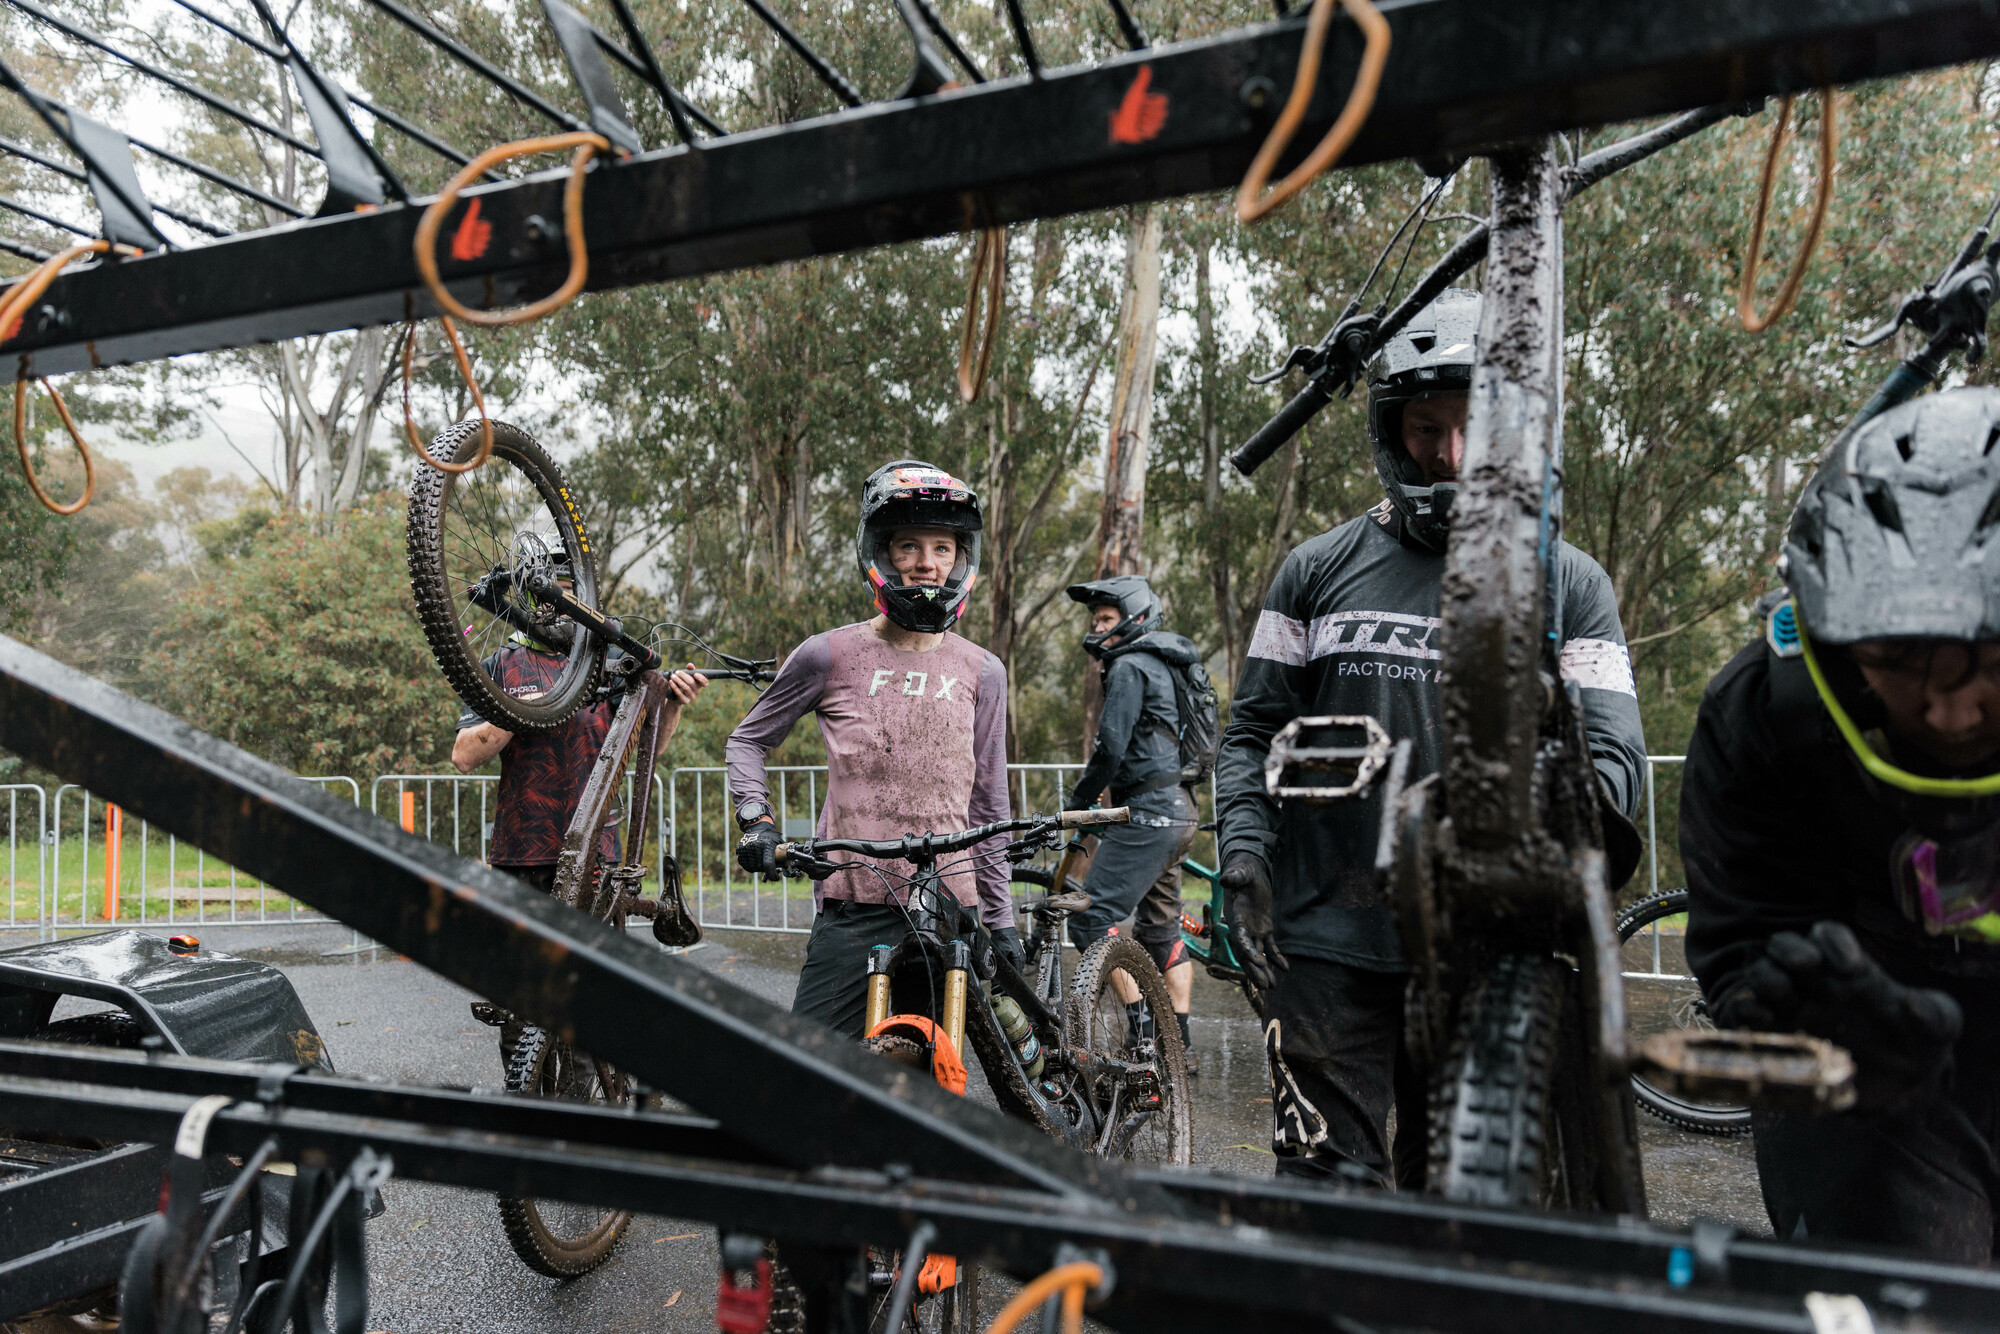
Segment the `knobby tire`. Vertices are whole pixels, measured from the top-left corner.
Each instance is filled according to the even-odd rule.
[[[1636,1073],[1630,1078],[1637,1106],[1665,1124],[1687,1132],[1727,1137],[1747,1135],[1752,1129],[1750,1108],[1693,1102],[1656,1087]],[[1615,924],[1621,947],[1646,927],[1663,918],[1688,912],[1688,895],[1686,889],[1668,889],[1636,901],[1621,911]],[[1628,986],[1628,1015],[1630,1010]]]
[[[594,563],[561,470],[532,437],[505,422],[494,421],[493,457],[478,471],[457,476],[420,466],[411,488],[406,537],[406,554],[416,608],[432,654],[454,692],[479,716],[511,732],[546,732],[567,722],[589,699],[601,673],[602,646],[580,632],[561,676],[548,692],[530,701],[506,694],[482,669],[481,658],[501,645],[471,633],[461,622],[467,608],[464,559],[463,537],[447,531],[454,507],[474,487],[497,487],[510,479],[531,488],[540,504],[513,518],[515,528],[553,529],[560,534],[571,558],[576,600],[591,607],[597,604]],[[464,422],[445,429],[432,444],[432,453],[448,463],[479,449],[479,422]],[[490,614],[474,608],[474,614],[494,621]]]
[[[550,1225],[536,1200],[502,1196],[497,1201],[503,1229],[518,1258],[532,1270],[552,1278],[569,1279],[592,1271],[608,1260],[633,1215],[628,1211],[601,1211],[595,1225],[573,1235],[559,1235]],[[564,1048],[557,1038],[538,1028],[525,1025],[513,1046],[504,1088],[509,1095],[545,1097],[561,1095],[544,1087],[552,1075],[550,1061],[587,1061],[586,1057]],[[590,1101],[611,1105],[604,1089],[597,1084]]]
[[[1588,1156],[1590,1127],[1579,1029],[1580,1012],[1574,972],[1557,959],[1539,954],[1503,956],[1462,999],[1447,1056],[1431,1085],[1429,1157],[1430,1193],[1464,1203],[1555,1208],[1592,1208],[1595,1197]]]
[[[1189,1166],[1192,1156],[1192,1090],[1185,1066],[1185,1058],[1166,985],[1150,955],[1131,938],[1109,935],[1084,954],[1071,987],[1068,1015],[1073,1045],[1101,1055],[1120,1055],[1126,1046],[1124,1005],[1112,988],[1112,975],[1123,970],[1133,981],[1153,1019],[1156,1062],[1161,1082],[1162,1107],[1139,1132],[1139,1142],[1120,1155],[1133,1161],[1179,1166]],[[1106,995],[1110,1004],[1110,1032],[1104,1021]],[[1106,1100],[1097,1098],[1101,1113]]]

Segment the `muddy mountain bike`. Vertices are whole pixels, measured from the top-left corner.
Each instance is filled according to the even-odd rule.
[[[1085,1153],[1139,1163],[1188,1165],[1192,1152],[1192,1093],[1164,979],[1144,950],[1125,937],[1108,937],[1086,952],[1067,981],[1061,941],[1067,916],[1088,907],[1088,897],[1065,887],[1059,875],[1021,864],[1061,840],[1065,832],[1122,823],[1130,816],[1122,807],[1002,821],[958,833],[911,835],[899,840],[814,839],[779,844],[780,868],[818,880],[835,875],[891,875],[875,864],[833,859],[839,854],[911,863],[915,870],[889,887],[906,902],[910,930],[898,945],[875,947],[868,962],[864,1039],[872,1051],[924,1072],[955,1092],[965,1092],[964,1051],[972,1050],[1000,1107]],[[869,1317],[875,1331],[970,1331],[979,1328],[978,1269],[947,1257],[927,1256],[920,1268],[902,1265],[898,1252],[871,1252]],[[1013,883],[1033,887],[1055,880],[1050,891],[1031,904],[1023,974],[995,947],[988,931],[947,889],[944,876],[999,855],[1014,864]],[[1001,834],[1016,834],[1002,853],[959,856]],[[1121,990],[1138,995],[1138,1011],[1129,1010]]]
[[[776,662],[721,654],[683,626],[607,616],[599,612],[596,561],[575,500],[554,461],[523,430],[494,421],[494,448],[485,465],[464,473],[419,466],[410,497],[406,550],[412,585],[427,639],[441,671],[467,706],[496,726],[515,732],[546,732],[567,723],[585,706],[613,709],[608,732],[564,836],[551,892],[556,898],[621,931],[633,915],[648,919],[660,944],[684,948],[700,942],[701,932],[680,891],[678,865],[663,855],[659,897],[644,897],[645,847],[655,811],[653,763],[668,685],[661,671],[667,650],[687,650],[701,659],[704,675],[761,686],[773,679]],[[472,1004],[473,1017],[499,1029],[505,1092],[634,1108],[655,1104],[658,1096],[610,1065],[503,1008],[483,1001]],[[504,1230],[519,1259],[539,1273],[558,1278],[578,1277],[606,1262],[630,1221],[630,1213],[562,1202],[504,1197],[498,1200]],[[529,641],[554,663],[547,686],[538,693],[512,695],[494,675],[497,652],[510,642]],[[476,453],[481,437],[477,421],[448,428],[432,444],[432,456],[449,466]],[[598,865],[603,831],[619,824],[617,798],[632,767],[631,821],[620,861]]]

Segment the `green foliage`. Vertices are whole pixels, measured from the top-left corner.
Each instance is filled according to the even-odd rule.
[[[395,497],[378,497],[325,527],[298,513],[273,517],[259,528],[242,555],[216,569],[167,615],[142,666],[151,696],[196,725],[303,774],[350,774],[364,783],[375,773],[437,769],[447,761],[459,706],[435,670],[415,615],[403,562],[403,512]]]

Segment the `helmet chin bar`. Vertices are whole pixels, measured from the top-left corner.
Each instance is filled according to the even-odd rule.
[[[1871,747],[1838,699],[1818,662],[1811,637],[1802,617],[1797,617],[1797,630],[1804,660],[1816,690],[1838,729],[1867,773],[1878,780],[1902,791],[1924,797],[1977,798],[2000,794],[2000,772],[1973,779],[1944,779],[1915,774],[1888,762]]]

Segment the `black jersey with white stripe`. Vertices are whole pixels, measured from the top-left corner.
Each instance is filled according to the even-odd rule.
[[[1374,884],[1373,866],[1381,809],[1381,783],[1357,799],[1310,807],[1295,803],[1280,810],[1264,793],[1264,766],[1271,737],[1295,716],[1371,713],[1394,739],[1414,741],[1412,780],[1442,768],[1440,609],[1443,554],[1397,540],[1385,505],[1302,544],[1291,553],[1268,592],[1231,705],[1216,771],[1222,856],[1245,850],[1266,859],[1273,874],[1278,945],[1283,952],[1387,971],[1404,967],[1394,923]],[[1579,684],[1595,766],[1614,805],[1635,815],[1644,779],[1645,749],[1630,662],[1610,579],[1591,557],[1564,542],[1560,548],[1562,676]]]

